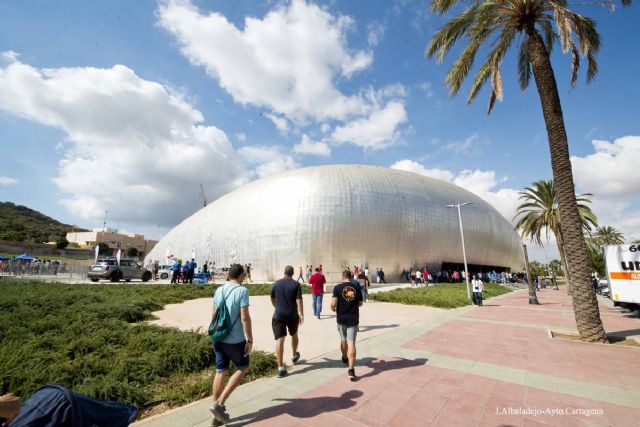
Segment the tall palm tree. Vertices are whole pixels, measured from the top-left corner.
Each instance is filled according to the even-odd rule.
[[[541,180],[535,182],[524,191],[519,193],[522,203],[516,208],[516,229],[520,230],[523,236],[538,244],[543,245],[542,236],[548,243],[551,232],[555,237],[565,275],[568,281],[569,292],[571,292],[571,282],[565,254],[565,242],[560,221],[556,189],[553,180]],[[591,201],[589,197],[593,195],[587,193],[576,196],[582,228],[584,232],[589,233],[591,229],[597,226],[597,218],[588,205]]]
[[[553,176],[556,188],[567,262],[574,290],[573,301],[576,323],[581,339],[588,341],[606,341],[595,293],[590,283],[589,255],[584,238],[576,199],[567,138],[562,110],[554,73],[550,59],[550,52],[554,42],[559,39],[564,53],[571,52],[572,73],[571,83],[575,85],[582,55],[587,61],[587,80],[591,81],[597,73],[596,55],[600,47],[600,38],[593,20],[569,10],[567,0],[472,0],[467,8],[448,22],[434,35],[426,49],[426,55],[442,61],[449,50],[461,37],[467,37],[469,42],[449,71],[446,81],[452,95],[457,93],[470,71],[479,48],[484,44],[491,44],[487,58],[478,71],[472,85],[468,99],[471,103],[488,80],[492,81],[488,112],[493,108],[496,99],[502,100],[503,94],[500,68],[505,55],[516,39],[520,42],[518,58],[518,69],[520,85],[523,90],[528,87],[532,72],[540,99],[548,136]],[[461,0],[431,0],[430,11],[443,14],[464,1]],[[630,5],[631,0],[621,0],[623,5]]]
[[[602,226],[597,228],[593,234],[593,237],[600,247],[607,245],[619,245],[624,244],[624,238],[623,233],[618,230],[614,227],[610,226]]]

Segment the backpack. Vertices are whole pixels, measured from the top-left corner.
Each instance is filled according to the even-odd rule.
[[[237,286],[228,291],[227,296],[223,295],[222,303],[217,306],[211,322],[208,329],[208,334],[214,344],[217,343],[222,342],[230,333],[240,317],[240,312],[234,322],[231,323],[229,311],[226,304],[226,298],[236,289],[241,286]]]

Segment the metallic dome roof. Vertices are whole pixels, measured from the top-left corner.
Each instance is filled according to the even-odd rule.
[[[412,266],[429,266],[430,271],[438,271],[443,262],[462,263],[462,250],[456,209],[447,209],[446,204],[472,202],[462,210],[468,264],[505,267],[520,271],[523,265],[520,239],[512,225],[495,209],[479,197],[453,184],[413,173],[380,167],[360,165],[329,165],[292,170],[267,177],[248,184],[221,197],[183,221],[168,233],[147,256],[147,260],[165,260],[166,252],[188,259],[194,251],[198,262],[215,261],[217,267],[226,266],[232,262],[251,263],[253,279],[273,280],[280,277],[286,265],[301,266],[322,264],[329,280],[339,280],[339,273],[345,266],[368,265],[372,271],[381,266],[389,278]]]

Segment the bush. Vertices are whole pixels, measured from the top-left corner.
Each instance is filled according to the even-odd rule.
[[[412,305],[422,305],[440,308],[455,308],[473,304],[467,297],[466,284],[439,284],[441,285],[419,288],[414,288],[396,289],[391,291],[375,293],[370,295],[370,299],[382,302],[388,302]],[[484,284],[485,293],[483,298],[489,298],[504,294],[511,292],[510,290],[500,285],[494,284]]]
[[[151,312],[160,309],[166,304],[202,297],[211,297],[216,287],[187,285],[168,286],[128,285],[76,285],[21,281],[0,282],[0,394],[12,393],[26,398],[43,384],[57,383],[94,397],[138,405],[168,394],[170,402],[185,403],[211,389],[197,382],[183,384],[178,391],[164,390],[157,386],[173,379],[188,378],[209,372],[214,362],[210,339],[205,335],[137,323],[152,318]],[[252,359],[252,378],[270,370],[276,364],[273,354],[257,354]]]

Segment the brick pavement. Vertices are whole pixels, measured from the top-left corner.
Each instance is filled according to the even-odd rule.
[[[336,352],[298,367],[285,379],[268,378],[241,386],[228,402],[229,411],[234,418],[230,425],[297,426],[314,425],[433,426],[640,426],[640,348],[596,344],[550,339],[547,333],[549,327],[568,331],[575,330],[570,298],[562,291],[545,290],[539,293],[540,306],[527,305],[527,292],[521,291],[487,301],[485,306],[444,311],[438,315],[359,343],[358,382],[350,382]],[[138,424],[147,426],[209,426],[208,399]],[[607,333],[626,335],[640,335],[640,322],[601,302],[602,315]],[[581,410],[592,410],[592,415],[574,413]]]

